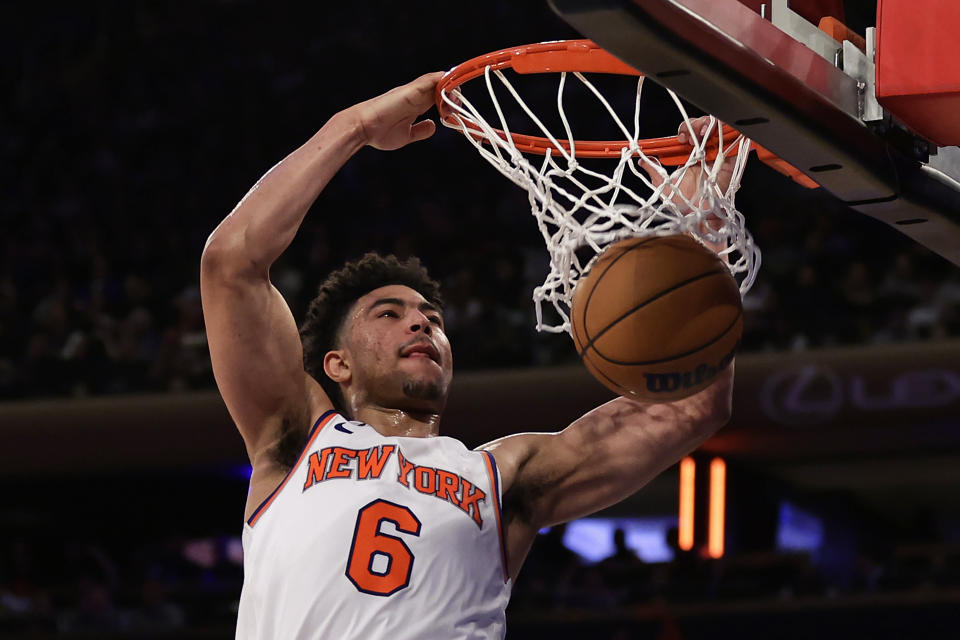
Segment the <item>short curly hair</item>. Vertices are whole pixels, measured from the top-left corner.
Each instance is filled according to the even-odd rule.
[[[427,301],[441,309],[443,304],[439,283],[431,278],[419,259],[414,257],[401,261],[392,255],[384,256],[371,252],[331,273],[321,285],[315,298],[310,302],[300,333],[303,345],[305,370],[319,382],[338,411],[346,415],[346,408],[339,384],[328,377],[324,371],[323,362],[326,353],[338,347],[341,331],[348,312],[359,298],[380,287],[396,284],[408,286],[421,294]]]

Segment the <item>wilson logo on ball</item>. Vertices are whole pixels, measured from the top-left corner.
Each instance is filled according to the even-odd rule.
[[[671,393],[681,390],[704,387],[703,385],[713,379],[720,372],[727,368],[732,361],[739,346],[739,343],[731,352],[724,356],[718,364],[714,366],[704,363],[698,365],[693,371],[681,372],[652,373],[644,374],[647,391],[651,393]]]

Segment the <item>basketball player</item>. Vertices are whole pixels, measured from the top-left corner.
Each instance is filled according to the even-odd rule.
[[[510,588],[539,529],[590,514],[628,497],[726,423],[731,407],[732,367],[721,373],[711,387],[682,401],[648,405],[620,397],[596,408],[555,434],[525,433],[503,438],[471,451],[455,440],[437,435],[452,375],[453,357],[445,332],[438,286],[414,260],[406,262],[370,255],[330,275],[311,304],[301,335],[288,308],[269,278],[270,266],[290,244],[310,206],[340,167],[365,144],[386,151],[432,136],[435,123],[418,119],[431,105],[439,73],[433,73],[334,115],[311,139],[268,172],[210,235],[201,260],[202,301],[213,366],[220,392],[242,436],[253,468],[243,531],[245,577],[238,617],[238,639],[338,638],[503,638]],[[490,420],[509,420],[509,410],[491,398]]]

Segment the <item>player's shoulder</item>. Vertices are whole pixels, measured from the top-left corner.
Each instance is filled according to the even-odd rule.
[[[552,433],[529,432],[531,433],[519,433],[505,436],[478,446],[474,451],[491,453],[498,459],[516,459],[520,463],[535,451],[547,437],[557,435]]]
[[[403,444],[412,449],[416,449],[426,452],[434,452],[448,456],[467,457],[472,457],[476,455],[476,452],[468,448],[462,441],[455,437],[443,435],[435,435],[427,437],[402,437],[397,439]]]
[[[497,439],[477,447],[476,451],[490,454],[496,465],[501,477],[503,490],[506,491],[514,486],[520,473],[537,453],[551,438],[556,437],[556,433],[518,433]]]

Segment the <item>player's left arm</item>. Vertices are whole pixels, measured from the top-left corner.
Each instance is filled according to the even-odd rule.
[[[504,490],[503,509],[510,576],[516,576],[537,531],[543,527],[575,519],[610,506],[634,493],[656,476],[698,446],[727,422],[730,416],[733,384],[733,367],[732,363],[709,388],[685,399],[669,403],[643,403],[621,397],[596,408],[560,432],[551,434],[517,434],[483,446],[493,453],[501,473]],[[678,126],[678,137],[681,143],[692,143],[690,132],[702,137],[708,133],[710,117],[704,116]],[[677,189],[688,200],[693,198],[701,168],[693,165],[685,174]],[[721,167],[717,182],[720,189],[727,189],[734,169],[734,157],[728,157]],[[643,166],[655,187],[667,177],[659,167]],[[707,218],[706,224],[720,223]],[[713,246],[716,252],[724,247]]]
[[[734,368],[732,362],[711,386],[685,399],[668,403],[643,403],[620,397],[592,410],[559,433],[518,434],[494,441],[481,448],[493,453],[500,471],[503,488],[503,517],[511,577],[516,575],[537,532],[542,527],[569,521],[601,510],[628,497],[702,443],[730,419]]]

